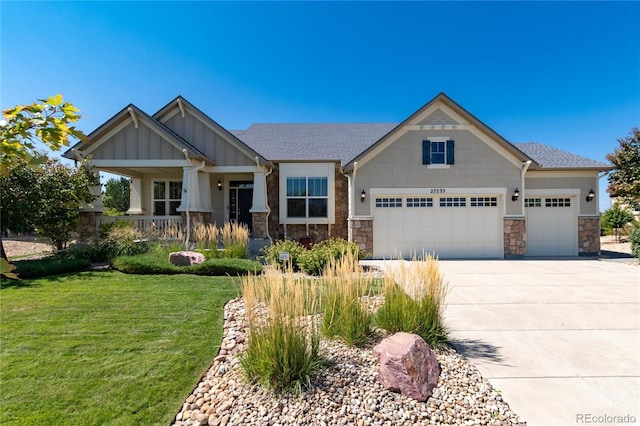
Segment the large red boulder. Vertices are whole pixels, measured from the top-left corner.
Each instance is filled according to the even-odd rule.
[[[195,265],[205,262],[205,256],[201,253],[190,251],[182,251],[178,252],[174,252],[170,253],[169,258],[169,262],[177,266],[188,266]]]
[[[385,388],[392,391],[399,392],[403,395],[419,401],[424,401],[430,397],[433,390],[437,385],[441,369],[436,357],[426,342],[418,335],[403,332],[399,332],[385,339],[373,349],[373,355],[377,357],[380,363],[380,369],[377,379]]]

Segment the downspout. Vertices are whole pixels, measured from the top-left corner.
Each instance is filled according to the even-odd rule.
[[[264,192],[267,199],[266,208],[267,206],[267,213],[265,226],[267,238],[268,238],[271,246],[273,242],[272,238],[269,233],[269,218],[271,211],[268,201],[268,195],[267,178],[273,171],[273,167],[268,168],[268,172],[264,175],[265,188]],[[259,163],[259,157],[256,156],[254,159],[256,163],[258,170],[262,168]]]
[[[598,213],[599,211],[599,199],[600,189],[599,191],[600,184],[600,180],[604,177],[608,175],[609,175],[610,171],[604,171],[600,174],[598,175],[597,182],[597,187],[598,191],[596,193],[596,202]]]
[[[187,196],[186,219],[186,229],[185,246],[185,250],[189,250],[190,232],[190,209],[189,211],[190,203],[190,197],[189,190],[187,190]],[[205,161],[203,160],[201,165],[196,167],[189,171],[189,188],[192,180],[193,174],[197,172],[205,167]],[[191,161],[188,155],[187,149],[183,149],[183,153],[187,161]]]
[[[528,160],[528,161],[522,163],[521,168],[521,188],[522,186],[521,210],[523,217],[525,214],[524,208],[525,192],[525,174],[530,166],[532,162],[532,160]]]
[[[356,171],[358,162],[354,162],[354,166],[352,174],[348,174],[343,171],[343,167],[339,169],[340,173],[347,178],[348,182],[348,221],[352,221],[353,215],[353,202],[354,202],[353,198],[355,183]],[[352,226],[348,226],[348,238],[349,242],[352,242]]]

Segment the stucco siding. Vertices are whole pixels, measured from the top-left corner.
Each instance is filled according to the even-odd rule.
[[[356,175],[356,193],[360,193],[363,188],[368,194],[371,188],[448,188],[505,187],[508,194],[521,184],[520,170],[515,165],[468,131],[410,131],[357,170]],[[455,163],[447,168],[432,168],[422,164],[422,141],[429,137],[446,137],[455,140]],[[355,203],[355,215],[370,215],[369,203]],[[516,215],[521,214],[521,203],[506,203],[507,214]]]
[[[597,172],[592,176],[578,176],[574,177],[568,176],[564,177],[555,175],[552,177],[527,177],[525,181],[527,190],[540,189],[553,189],[557,192],[563,189],[579,189],[580,191],[578,198],[580,209],[578,214],[583,215],[596,215],[599,213],[597,199],[587,203],[585,199],[591,189],[598,192]]]
[[[164,124],[214,161],[216,165],[227,166],[245,166],[254,165],[255,163],[252,159],[219,134],[193,115],[189,113],[185,114],[184,118],[178,113],[169,118]]]

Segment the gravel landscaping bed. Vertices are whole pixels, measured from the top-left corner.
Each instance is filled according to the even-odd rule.
[[[187,398],[175,419],[174,425],[232,425],[241,424],[264,425],[402,425],[501,424],[524,425],[489,382],[483,378],[475,367],[450,348],[434,350],[443,371],[433,395],[425,402],[419,402],[384,389],[376,380],[378,366],[371,349],[382,337],[365,348],[351,348],[339,342],[322,340],[320,348],[321,355],[329,362],[313,381],[311,389],[297,395],[276,395],[258,385],[247,382],[240,367],[239,358],[245,348],[247,323],[242,298],[230,300],[225,307],[223,339],[220,351],[201,381]]]

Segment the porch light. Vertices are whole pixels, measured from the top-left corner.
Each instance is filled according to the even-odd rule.
[[[223,187],[223,185],[220,179],[219,179],[217,183],[217,186],[218,190],[222,191]]]
[[[586,197],[586,201],[589,202],[593,200],[595,196],[595,193],[593,189],[590,189],[590,190]]]
[[[362,203],[364,203],[366,199],[366,193],[364,189],[363,189],[361,193],[360,199]]]
[[[520,193],[518,189],[519,188],[516,188],[513,193],[512,197],[511,198],[513,202],[517,201],[519,197]]]

